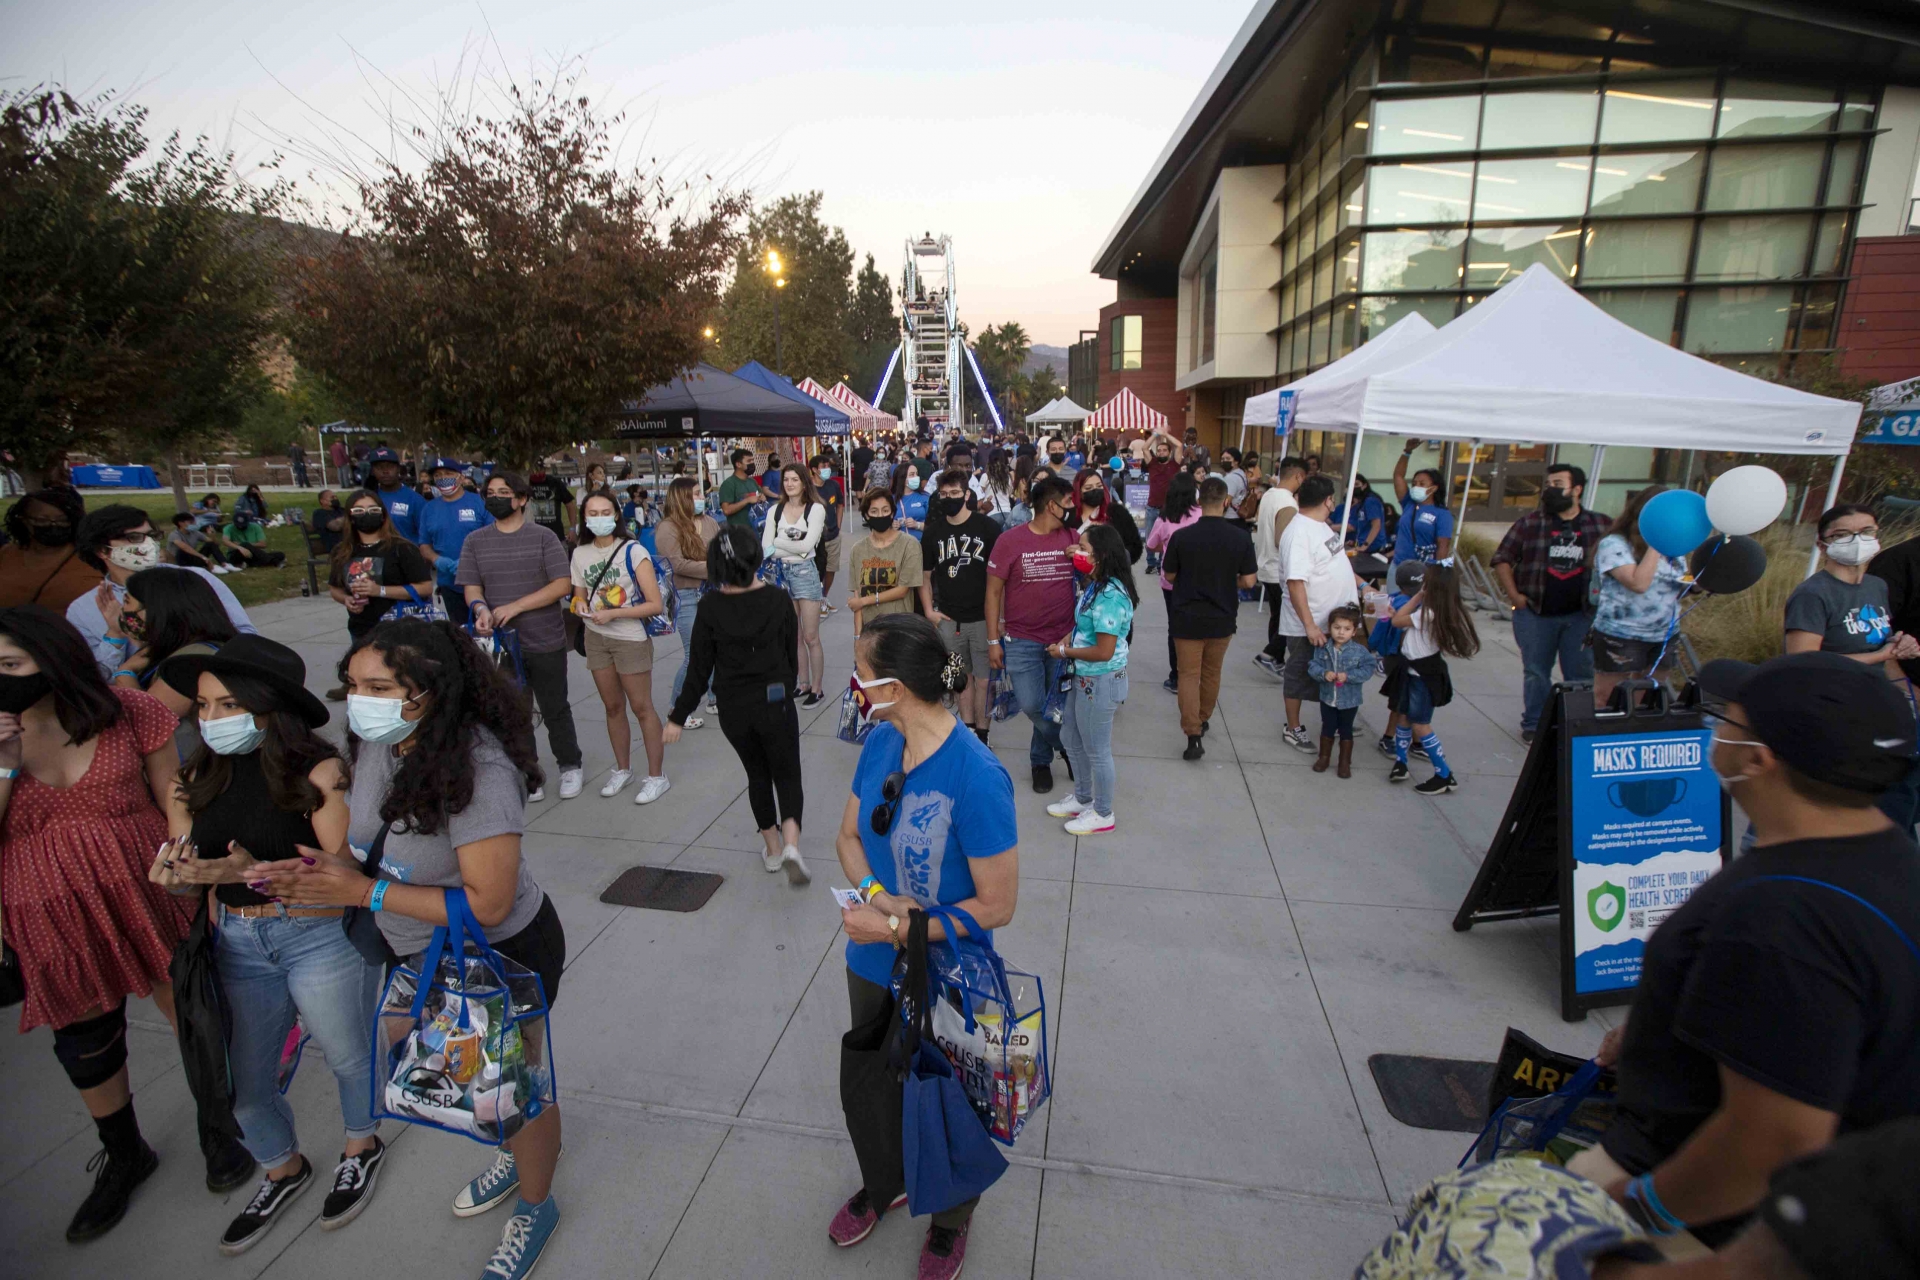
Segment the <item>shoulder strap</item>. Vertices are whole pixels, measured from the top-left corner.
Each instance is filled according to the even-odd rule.
[[[378,832],[369,850],[367,859],[361,868],[369,878],[377,878],[383,858],[385,844],[391,828],[391,823],[383,819]]]
[[[28,602],[37,604],[43,591],[77,553],[77,548],[71,548],[68,552],[36,587]]]
[[[1888,926],[1916,960],[1920,962],[1920,946],[1882,909],[1858,894],[1829,882],[1809,877],[1785,874],[1776,874],[1755,877],[1746,883],[1751,884],[1769,881],[1794,882],[1826,888],[1858,903]]]

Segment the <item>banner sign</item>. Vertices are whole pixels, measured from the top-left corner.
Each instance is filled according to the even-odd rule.
[[[1145,483],[1126,483],[1125,488],[1125,504],[1128,508],[1144,513],[1148,505],[1150,490],[1149,485]]]
[[[1571,744],[1571,828],[1574,990],[1581,995],[1633,988],[1640,977],[1647,938],[1721,866],[1721,791],[1709,765],[1710,728],[1574,738]]]
[[[1284,437],[1290,432],[1291,421],[1294,414],[1297,392],[1292,390],[1283,390],[1278,393],[1278,402],[1276,412],[1276,431]]]
[[[1871,427],[1860,432],[1856,439],[1857,444],[1920,445],[1920,405],[1880,414]]]

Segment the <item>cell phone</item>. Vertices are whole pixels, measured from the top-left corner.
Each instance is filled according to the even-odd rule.
[[[786,692],[784,684],[779,682],[774,682],[767,685],[767,700],[770,704],[782,702],[786,697]]]

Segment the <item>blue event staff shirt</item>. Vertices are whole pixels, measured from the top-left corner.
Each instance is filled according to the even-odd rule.
[[[1012,784],[1007,769],[973,733],[957,723],[940,748],[908,774],[889,835],[875,835],[869,816],[882,803],[885,778],[901,766],[905,744],[902,733],[889,723],[876,723],[862,749],[851,789],[858,802],[858,827],[871,872],[889,894],[909,897],[924,905],[950,905],[974,897],[976,890],[968,859],[994,857],[1014,849],[1018,842]],[[847,966],[856,975],[884,987],[889,982],[897,950],[890,942],[856,943],[849,941],[846,951]]]
[[[438,585],[449,587],[454,585],[462,545],[469,534],[494,522],[478,494],[463,493],[452,502],[438,497],[421,503],[416,526],[419,545],[432,547],[436,555],[449,561],[449,567],[435,570]]]
[[[1359,550],[1370,552],[1378,550],[1386,545],[1388,538],[1385,528],[1383,503],[1377,495],[1370,493],[1355,503],[1355,510],[1348,524],[1347,540],[1356,544]],[[1327,522],[1335,531],[1339,529],[1345,508],[1343,504],[1334,509]],[[1381,530],[1371,542],[1361,543],[1373,521],[1381,521]]]
[[[924,491],[904,493],[899,499],[897,517],[908,518],[924,523],[927,518],[930,504],[928,496]],[[920,539],[925,531],[922,527],[909,530],[916,540]]]
[[[1437,543],[1440,538],[1452,538],[1454,533],[1454,519],[1450,511],[1429,502],[1416,505],[1409,504],[1400,515],[1394,539],[1393,564],[1414,560],[1431,563],[1438,559]]]
[[[401,537],[416,544],[420,543],[419,524],[421,509],[428,502],[413,489],[403,485],[389,491],[375,487],[371,490],[386,510],[395,529]]]

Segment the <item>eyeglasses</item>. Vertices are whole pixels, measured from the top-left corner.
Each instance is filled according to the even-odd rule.
[[[889,834],[896,817],[903,792],[906,775],[903,771],[894,771],[885,778],[882,785],[882,802],[873,808],[869,817],[870,828],[876,835],[885,836]]]
[[[1862,538],[1877,540],[1877,529],[1871,529],[1856,532],[1833,534],[1826,539],[1826,545],[1830,547],[1849,546],[1853,545]]]

